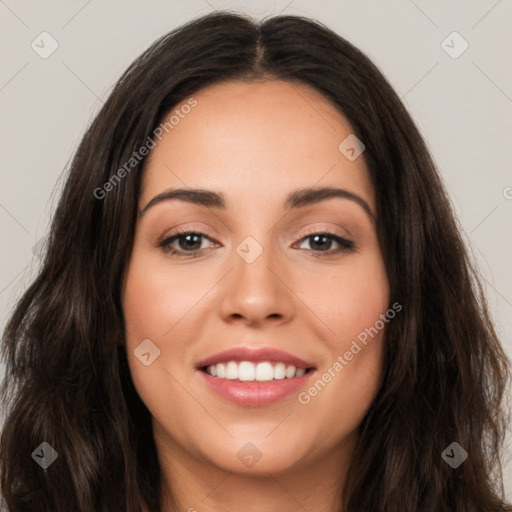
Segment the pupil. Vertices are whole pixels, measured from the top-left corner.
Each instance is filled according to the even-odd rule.
[[[200,238],[200,235],[194,234],[189,234],[180,238],[180,248],[183,249],[195,250],[200,248],[201,244],[200,240],[196,241]],[[190,241],[191,237],[197,239],[194,241]],[[187,243],[181,243],[185,238],[186,242]],[[199,246],[195,247],[192,246],[196,244]]]
[[[325,245],[325,241],[327,241],[328,244],[331,241],[327,236],[323,235],[313,235],[314,245],[320,245],[321,250],[322,249],[322,245]],[[322,239],[324,240],[324,244],[320,243],[320,244],[317,243],[318,239]],[[328,247],[323,247],[323,249],[328,249]]]

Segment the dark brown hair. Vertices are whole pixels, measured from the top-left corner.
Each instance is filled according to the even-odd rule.
[[[206,86],[225,80],[279,79],[311,86],[327,98],[344,114],[366,147],[364,154],[376,195],[379,237],[390,286],[390,303],[399,302],[404,308],[387,329],[382,386],[359,428],[360,436],[339,508],[345,512],[425,512],[512,511],[504,502],[500,456],[507,420],[504,404],[510,365],[490,321],[484,295],[461,238],[450,203],[421,136],[398,97],[376,66],[354,46],[318,22],[295,16],[275,16],[259,22],[227,11],[197,18],[158,40],[124,72],[77,149],[52,223],[40,273],[17,304],[4,333],[2,353],[7,368],[1,396],[7,412],[0,443],[1,492],[11,512],[139,512],[159,512],[162,489],[149,413],[134,389],[126,360],[121,294],[124,275],[131,253],[144,158],[101,199],[96,193],[147,140],[171,108]],[[30,454],[44,441],[56,449],[59,458],[45,471],[33,461]],[[451,468],[441,454],[453,442],[459,443],[470,456],[457,469]]]

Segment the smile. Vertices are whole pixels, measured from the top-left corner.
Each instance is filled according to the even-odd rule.
[[[197,363],[196,367],[197,373],[209,391],[233,404],[243,407],[261,407],[280,401],[300,391],[314,375],[316,368],[312,362],[308,362],[292,354],[271,347],[261,348],[245,347],[241,346],[227,350],[209,357]]]
[[[293,365],[282,362],[272,362],[268,361],[260,362],[256,364],[249,361],[230,361],[219,363],[205,367],[204,370],[210,376],[222,379],[237,380],[244,382],[263,382],[275,380],[280,380],[301,377],[306,373],[308,369],[302,368],[298,368]]]

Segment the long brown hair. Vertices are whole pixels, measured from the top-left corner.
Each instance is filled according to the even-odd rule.
[[[312,86],[340,109],[366,147],[364,155],[376,194],[379,238],[390,285],[390,303],[399,302],[404,309],[387,328],[382,386],[359,428],[360,435],[339,508],[345,512],[423,512],[512,511],[504,502],[500,457],[507,419],[503,402],[507,388],[509,363],[493,328],[479,281],[462,241],[450,203],[421,136],[398,97],[376,66],[354,46],[318,22],[295,16],[277,16],[259,22],[227,11],[199,17],[158,40],[126,70],[83,138],[74,157],[52,224],[40,273],[17,304],[4,332],[2,353],[7,369],[1,392],[6,417],[0,440],[1,492],[11,512],[139,512],[159,512],[162,490],[150,415],[134,389],[126,359],[121,289],[132,246],[144,157],[134,164],[102,194],[106,184],[145,143],[173,107],[208,85],[224,80],[280,79]],[[30,456],[45,441],[58,453],[58,458],[44,470]],[[467,460],[453,469],[441,455],[455,441],[469,454]]]

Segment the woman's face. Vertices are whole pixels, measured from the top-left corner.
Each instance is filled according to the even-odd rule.
[[[123,292],[129,366],[137,391],[152,415],[156,447],[171,460],[182,455],[230,472],[277,472],[338,455],[354,446],[357,428],[372,402],[380,385],[384,331],[389,294],[387,277],[376,233],[374,194],[363,155],[359,156],[348,121],[320,94],[306,87],[281,81],[229,82],[206,88],[173,109],[179,111],[149,156],[141,193],[134,245]],[[209,191],[198,201],[192,193],[169,196],[178,189]],[[307,194],[321,188],[342,190],[338,193]]]

